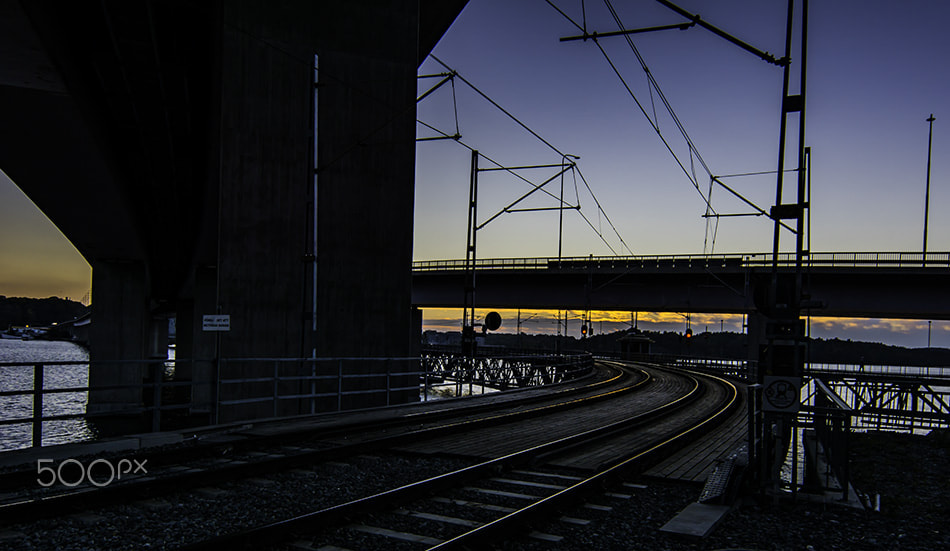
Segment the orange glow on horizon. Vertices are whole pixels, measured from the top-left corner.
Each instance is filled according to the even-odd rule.
[[[895,338],[912,336],[911,342],[915,343],[920,335],[923,343],[910,346],[925,346],[928,329],[932,331],[934,340],[950,334],[950,321],[933,321],[930,327],[927,320],[815,317],[810,318],[811,335],[816,338],[830,339],[835,338],[861,340],[865,338],[871,342],[887,341]],[[634,316],[638,327],[643,330],[685,332],[687,325],[685,313],[667,312],[640,312],[595,310],[590,312],[592,335],[615,332],[631,328]],[[725,314],[691,313],[690,318],[690,327],[694,336],[705,331],[744,333],[744,316],[740,314]],[[521,309],[521,330],[526,334],[559,334],[559,325],[556,319],[560,314],[560,333],[564,333],[563,322],[565,311],[538,309]],[[423,329],[447,332],[460,331],[462,310],[458,308],[434,308],[423,310]],[[502,315],[503,321],[498,333],[517,333],[518,309],[495,309]],[[582,310],[568,310],[568,335],[581,337],[581,325],[586,313]],[[476,319],[481,320],[492,309],[476,309]]]

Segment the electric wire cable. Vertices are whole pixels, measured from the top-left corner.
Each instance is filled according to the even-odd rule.
[[[480,96],[553,151],[563,157],[569,156],[562,152],[481,90],[433,54],[429,55],[445,69],[453,74],[452,84],[454,89],[454,77],[458,78]],[[620,255],[580,209],[580,203],[572,205],[530,181],[479,152],[479,155],[487,159],[498,167],[504,169],[535,188],[558,200],[561,208],[567,207],[577,211],[581,217],[615,256]],[[614,231],[618,239],[625,249],[633,255],[633,252],[624,240],[597,198],[589,184],[575,163],[574,168],[579,174],[598,209],[599,215],[603,216]],[[440,130],[422,121],[417,119],[418,122],[446,137],[453,137]],[[454,140],[472,151],[476,150],[459,139]],[[456,125],[457,121],[457,109],[456,111]]]
[[[766,211],[721,181],[710,169],[695,145],[675,111],[663,92],[629,34],[624,35],[627,44],[636,57],[646,75],[654,117],[651,118],[614,62],[599,41],[595,33],[590,37],[635,103],[686,176],[703,199],[707,209],[703,217],[707,219],[706,237],[704,241],[704,251],[708,250],[710,230],[710,223],[714,224],[712,232],[712,245],[714,249],[718,226],[719,214],[712,205],[711,201],[713,184],[717,184],[757,211],[758,215],[770,215]],[[654,89],[686,143],[690,154],[690,170],[687,169],[660,130],[653,93]],[[709,191],[704,194],[699,185],[695,170],[694,160],[699,162],[710,178]],[[545,1],[587,36],[586,25],[586,9],[582,6],[585,23],[583,27],[558,7],[550,0]],[[623,30],[625,26],[609,0],[603,0],[619,29]],[[710,218],[716,218],[711,223]],[[785,224],[778,222],[789,229]],[[751,175],[756,173],[746,173]]]

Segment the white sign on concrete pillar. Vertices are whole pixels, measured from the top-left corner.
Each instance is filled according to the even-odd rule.
[[[230,315],[226,314],[214,314],[210,315],[203,315],[202,320],[202,331],[230,331]]]
[[[801,377],[771,376],[763,376],[762,410],[769,412],[777,412],[794,413],[799,410],[800,404]]]

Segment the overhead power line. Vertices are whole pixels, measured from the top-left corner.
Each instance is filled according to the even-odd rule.
[[[712,191],[716,184],[754,209],[754,216],[765,215],[769,217],[769,213],[721,181],[721,177],[730,177],[739,175],[719,176],[714,175],[685,128],[633,41],[630,35],[635,33],[679,28],[684,30],[698,24],[718,34],[724,33],[699,19],[699,15],[687,17],[692,24],[669,25],[632,30],[627,30],[619,15],[609,0],[603,1],[620,31],[604,33],[588,32],[586,22],[586,10],[582,4],[584,24],[579,24],[550,0],[545,1],[584,34],[578,37],[567,37],[567,39],[576,39],[591,40],[597,47],[645,118],[703,200],[706,208],[703,217],[707,219],[704,243],[704,251],[710,252],[714,249],[720,216],[712,205]],[[653,118],[640,101],[616,64],[597,39],[608,36],[623,36],[646,76]],[[687,145],[689,157],[689,169],[660,130],[654,97],[654,90]],[[694,162],[698,162],[706,173],[709,181],[708,191],[704,193],[700,186]],[[766,60],[780,65],[788,61],[784,59],[776,60],[767,53],[762,53],[742,42],[740,45]],[[659,0],[668,7],[674,6],[671,3]],[[779,224],[791,230],[792,229],[779,220]],[[741,42],[730,35],[730,40]],[[747,173],[742,175],[750,175],[758,173]]]
[[[446,139],[452,139],[471,151],[476,150],[460,140],[458,117],[458,109],[454,96],[454,82],[456,78],[465,84],[485,100],[562,158],[571,156],[563,152],[473,84],[433,54],[429,55],[452,75],[451,82],[453,86],[453,103],[455,114],[456,133],[451,135],[436,128],[420,120],[416,121],[439,134]],[[633,253],[600,203],[586,179],[574,162],[574,168],[580,176],[587,190],[598,209],[598,217],[602,216],[608,223],[622,246],[629,254]],[[562,199],[514,171],[510,167],[506,167],[479,152],[479,155],[498,167],[504,170],[538,190],[559,201],[560,208],[564,208],[566,203]],[[580,216],[614,255],[620,254],[614,249],[603,234],[580,209],[579,197],[576,205],[568,205],[572,210],[576,210]],[[419,99],[426,96],[428,92]]]

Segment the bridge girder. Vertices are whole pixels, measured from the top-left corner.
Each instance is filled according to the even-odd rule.
[[[475,303],[478,308],[589,309],[602,310],[750,314],[756,312],[755,291],[769,285],[770,272],[767,268],[715,267],[682,266],[638,269],[514,269],[478,271]],[[950,302],[935,299],[946,291],[947,268],[842,268],[814,268],[806,281],[814,307],[803,311],[803,315],[840,317],[950,320]],[[416,271],[413,276],[413,304],[423,308],[452,308],[462,306],[463,284],[461,271]]]

